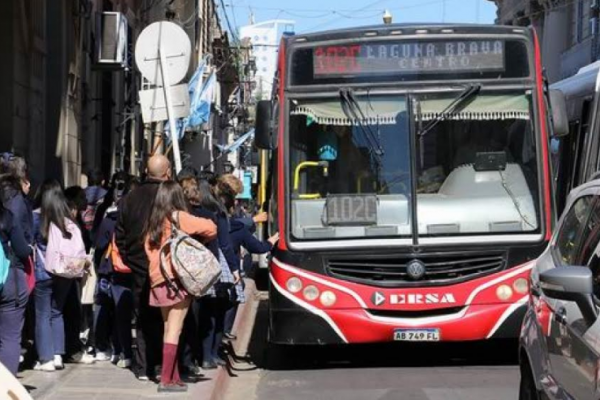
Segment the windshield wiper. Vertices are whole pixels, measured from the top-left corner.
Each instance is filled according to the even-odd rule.
[[[341,103],[343,112],[346,114],[346,117],[357,122],[365,139],[371,150],[379,160],[384,155],[384,151],[377,136],[373,131],[370,126],[363,123],[367,119],[354,94],[351,89],[340,89],[340,95]]]
[[[437,124],[445,119],[448,115],[458,111],[463,108],[469,103],[466,103],[481,91],[481,85],[477,84],[472,84],[467,86],[463,92],[462,92],[445,108],[418,133],[418,136],[423,136],[433,129]]]

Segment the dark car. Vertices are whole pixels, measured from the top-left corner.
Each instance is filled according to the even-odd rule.
[[[520,400],[543,399],[561,399],[596,400],[600,398],[600,321],[598,314],[600,287],[600,180],[596,180],[572,190],[563,214],[548,248],[536,261],[531,277],[529,306],[523,323],[520,341],[520,361],[521,375]]]

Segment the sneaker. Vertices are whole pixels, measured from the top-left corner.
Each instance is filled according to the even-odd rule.
[[[57,370],[61,370],[65,368],[63,362],[62,356],[60,355],[55,355],[54,357],[54,361],[53,361],[55,369]]]
[[[126,369],[130,368],[132,364],[132,360],[130,359],[121,359],[116,363],[117,367],[121,368]]]
[[[148,376],[146,375],[138,375],[137,378],[140,381],[144,382],[148,382],[150,380]]]
[[[87,354],[87,353],[83,355],[80,361],[80,363],[85,364],[94,364],[96,360],[95,356],[92,354]]]
[[[57,371],[55,366],[54,361],[50,361],[43,363],[39,363],[41,362],[37,361],[34,367],[35,372],[36,371],[51,372]]]
[[[200,367],[196,365],[190,365],[186,366],[187,371],[190,376],[194,376],[197,377],[202,376],[202,371]]]
[[[108,354],[104,352],[96,352],[95,360],[101,362],[111,361],[111,356]]]
[[[202,369],[207,370],[212,370],[217,368],[217,364],[213,361],[204,361],[202,364]]]
[[[115,355],[113,354],[110,358],[110,360],[111,364],[116,365],[117,365],[120,360],[120,356],[119,355]]]
[[[182,383],[174,383],[166,384],[160,383],[157,389],[159,393],[180,393],[187,392],[188,388],[186,384]]]

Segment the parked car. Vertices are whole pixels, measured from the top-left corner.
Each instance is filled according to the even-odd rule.
[[[520,365],[521,371],[520,400],[564,399],[595,400],[600,399],[600,321],[598,310],[600,291],[600,180],[596,180],[572,190],[563,214],[547,249],[535,262],[530,281],[530,301],[523,324],[520,340]]]

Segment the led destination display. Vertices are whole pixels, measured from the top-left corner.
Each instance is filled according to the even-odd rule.
[[[505,45],[503,40],[454,40],[453,41],[403,42],[321,46],[314,49],[313,56],[313,74],[315,78],[324,78],[348,75],[367,75],[405,73],[449,73],[479,71],[505,71]]]

